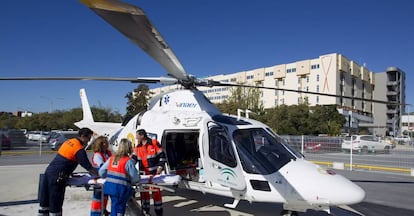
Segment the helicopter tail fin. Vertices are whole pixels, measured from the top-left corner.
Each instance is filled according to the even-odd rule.
[[[75,123],[76,126],[80,128],[88,126],[95,122],[94,121],[90,106],[87,98],[86,92],[84,88],[83,88],[81,89],[80,90],[80,95],[82,107],[83,114],[83,118],[82,120]]]
[[[95,122],[92,113],[87,97],[86,92],[84,88],[80,89],[80,95],[82,106],[83,115],[83,119],[80,121],[73,123],[79,128],[87,127],[94,131],[94,136],[97,135],[102,135],[109,136],[121,128],[121,123],[109,122]]]
[[[82,105],[83,115],[83,121],[88,122],[94,122],[93,116],[89,104],[87,97],[86,92],[84,88],[83,88],[81,89],[80,90],[80,96]]]

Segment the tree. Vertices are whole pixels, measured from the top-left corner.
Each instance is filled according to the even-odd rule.
[[[132,91],[134,92],[130,92],[124,97],[128,99],[127,104],[126,112],[126,117],[130,116],[134,116],[139,113],[148,109],[148,103],[153,93],[151,92],[146,84],[139,84],[137,88]]]
[[[3,128],[24,128],[30,130],[41,130],[46,131],[50,130],[71,129],[78,130],[74,123],[82,119],[82,108],[75,108],[68,111],[55,111],[51,113],[37,113],[30,117],[18,117],[11,115],[0,115],[0,126]],[[121,114],[114,112],[109,108],[102,108],[92,107],[91,109],[94,116],[94,121],[107,122],[120,122],[121,118]]]
[[[262,113],[264,109],[262,101],[260,100],[261,94],[261,90],[257,88],[240,87],[235,87],[230,90],[231,94],[228,99],[221,103],[216,106],[224,113],[237,114],[237,109],[244,109],[242,110],[248,109],[257,114]]]
[[[346,121],[345,117],[338,112],[335,105],[317,105],[313,107],[312,106],[311,111],[312,113],[310,117],[311,124],[315,126],[314,127],[313,134],[318,134],[339,135],[340,133],[340,129],[342,128]]]

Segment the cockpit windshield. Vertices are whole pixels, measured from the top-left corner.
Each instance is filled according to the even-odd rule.
[[[276,172],[278,170],[293,159],[296,160],[296,158],[282,143],[263,128],[251,128],[249,129],[241,129],[233,131],[233,137],[243,168],[247,173],[258,174],[268,174]]]

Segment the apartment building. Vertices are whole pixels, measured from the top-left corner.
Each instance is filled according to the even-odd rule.
[[[208,79],[212,79],[217,81],[239,83],[251,85],[262,86],[304,91],[304,93],[299,93],[282,90],[261,90],[261,100],[265,108],[271,108],[284,104],[291,105],[303,103],[306,99],[311,106],[318,105],[337,105],[339,112],[345,116],[348,122],[344,126],[344,131],[348,132],[350,129],[354,132],[358,132],[362,125],[366,125],[372,131],[374,106],[372,102],[353,99],[347,99],[339,96],[347,96],[366,99],[374,99],[374,91],[383,86],[375,88],[376,80],[375,74],[363,65],[360,65],[341,54],[333,53],[332,54],[322,55],[314,59],[302,60],[290,63],[255,69],[227,74],[224,74],[208,77]],[[198,87],[213,103],[219,103],[228,98],[231,94],[231,87]],[[151,90],[157,94],[169,90],[180,88],[179,86],[167,86]],[[338,97],[327,96],[305,93],[310,92],[338,95]]]
[[[374,122],[372,126],[375,135],[376,134],[391,136],[400,136],[404,132],[403,117],[402,117],[405,112],[406,107],[405,102],[406,97],[405,92],[405,72],[400,69],[396,67],[388,67],[385,72],[380,72],[375,74],[377,83],[375,91],[374,99],[380,100],[387,101],[395,104],[374,104]]]

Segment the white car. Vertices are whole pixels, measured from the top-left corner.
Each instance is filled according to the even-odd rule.
[[[398,144],[403,145],[403,144],[410,143],[411,139],[409,136],[398,136],[400,137],[395,137],[394,139]]]
[[[378,137],[371,135],[353,135],[352,137],[348,136],[344,138],[344,139],[341,145],[341,148],[343,151],[350,152],[351,148],[351,138],[352,138],[352,150],[355,151],[363,153],[374,152],[380,152],[389,153],[392,147],[389,143],[380,141]]]
[[[29,132],[27,136],[27,139],[31,141],[35,141],[48,142],[48,141],[50,137],[49,132],[31,131],[33,132]]]

